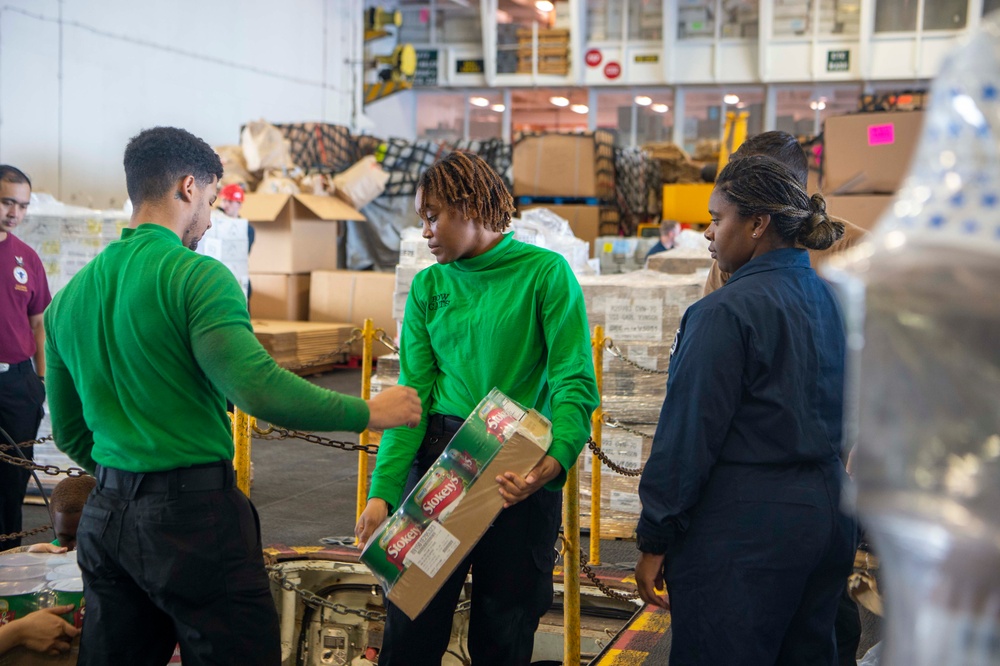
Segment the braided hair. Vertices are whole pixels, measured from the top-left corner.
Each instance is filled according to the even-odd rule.
[[[808,195],[793,171],[779,161],[764,155],[754,155],[730,161],[720,173],[716,182],[716,189],[735,205],[740,215],[746,217],[758,214],[769,214],[779,236],[784,240],[800,244],[809,249],[823,250],[828,248],[844,234],[844,223],[831,219],[826,212],[826,202],[821,194]]]
[[[428,200],[432,197],[441,205],[459,211],[467,218],[474,210],[480,223],[489,231],[502,232],[508,227],[515,209],[512,196],[497,173],[480,156],[456,150],[436,162],[421,175],[418,186],[423,192],[419,214],[424,219],[427,214]]]

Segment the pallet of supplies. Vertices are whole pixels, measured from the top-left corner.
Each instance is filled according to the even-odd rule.
[[[252,324],[255,335],[267,352],[282,366],[296,369],[319,365],[346,361],[348,353],[333,354],[350,339],[355,326],[347,323],[288,321],[253,319]]]

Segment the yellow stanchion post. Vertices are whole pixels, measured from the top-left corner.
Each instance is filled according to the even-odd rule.
[[[564,492],[564,541],[565,549],[563,559],[564,600],[564,655],[563,664],[568,666],[580,664],[581,645],[579,556],[580,552],[579,481],[578,465],[574,465],[568,470]]]
[[[591,565],[601,565],[601,499],[602,463],[598,455],[592,454],[590,536],[589,545],[590,555],[589,559]],[[603,327],[599,325],[594,327],[593,348],[593,358],[597,387],[599,396],[603,394],[603,353],[605,340]],[[596,445],[600,447],[602,443],[603,408],[600,402],[592,417],[592,437]]]
[[[237,487],[248,497],[250,496],[250,466],[251,432],[251,417],[245,412],[234,406],[234,410],[232,414],[232,427],[234,443],[234,464],[236,475]]]
[[[365,400],[370,399],[371,387],[371,378],[373,343],[376,331],[372,319],[365,319],[362,331],[363,344],[362,363],[362,377],[361,398]],[[368,453],[363,450],[358,452],[358,474],[357,497],[356,520],[359,519],[367,503],[368,481]],[[370,431],[366,429],[359,436],[359,445],[368,446],[370,439]]]

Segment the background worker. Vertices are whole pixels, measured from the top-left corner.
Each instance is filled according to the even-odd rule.
[[[37,253],[13,234],[26,215],[31,195],[31,182],[23,172],[12,166],[0,164],[0,428],[17,444],[35,439],[43,416],[45,364],[43,314],[51,299],[45,272]],[[22,506],[30,474],[29,470],[0,460],[0,536],[22,531]],[[17,548],[21,542],[20,537],[0,541],[1,548]],[[21,453],[29,459],[33,458],[33,446],[21,446]],[[18,456],[17,450],[7,450],[8,455]],[[1,434],[0,443],[11,444]]]
[[[747,139],[730,157],[730,161],[754,155],[766,155],[775,159],[791,169],[801,187],[808,191],[808,159],[797,139],[791,134],[781,131],[770,131],[755,135]],[[818,268],[829,256],[846,250],[862,241],[867,234],[866,230],[840,218],[829,216],[836,222],[844,227],[844,234],[828,248],[822,250],[808,249],[812,268]],[[730,275],[721,269],[717,261],[713,261],[704,289],[704,296],[723,286]]]
[[[677,221],[671,220],[665,220],[660,223],[659,232],[659,239],[655,245],[651,247],[646,257],[662,252],[673,249],[675,246],[677,238],[681,231],[680,225]]]
[[[242,207],[245,200],[245,191],[241,185],[233,183],[222,187],[218,194],[217,208],[230,218],[239,218]],[[255,241],[255,230],[248,220],[247,223],[248,256]],[[248,281],[248,292],[247,296],[248,300],[252,292],[252,286]]]
[[[241,287],[224,263],[192,251],[209,227],[222,164],[208,143],[179,128],[161,127],[141,131],[129,143],[123,156],[127,189],[134,206],[130,225],[59,292],[46,314],[49,397],[54,435],[59,448],[97,478],[97,486],[84,507],[76,536],[87,606],[78,664],[82,666],[113,664],[167,664],[178,641],[184,664],[276,664],[281,661],[278,620],[263,562],[259,523],[250,500],[235,486],[231,429],[225,406],[227,397],[246,412],[293,429],[354,431],[420,424],[421,409],[415,390],[401,386],[388,389],[368,401],[327,391],[279,367],[254,337]]]

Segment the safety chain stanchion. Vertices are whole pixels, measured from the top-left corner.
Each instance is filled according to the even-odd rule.
[[[563,664],[571,665],[580,664],[580,580],[578,575],[564,566],[564,653]],[[567,470],[564,491],[564,539],[567,553],[580,551],[579,476],[578,465],[574,464]]]
[[[619,359],[625,363],[644,373],[667,375],[669,370],[659,370],[645,367],[629,358],[614,342],[611,338],[607,338],[605,342],[606,348],[611,355]]]
[[[622,592],[614,589],[602,582],[588,564],[586,556],[581,549],[579,555],[581,570],[596,587],[606,596],[610,598],[622,601],[630,601],[639,598],[638,592]]]
[[[343,604],[331,602],[321,596],[300,587],[288,579],[281,564],[266,566],[270,578],[284,590],[293,592],[301,598],[304,604],[318,610],[327,609],[342,615],[354,615],[373,622],[384,622],[387,614],[377,611],[353,609]],[[454,612],[458,614],[468,612],[471,608],[471,602],[467,600],[458,604]]]
[[[597,325],[594,329],[594,335],[592,341],[594,369],[598,394],[600,401],[592,416],[592,437],[588,442],[593,452],[592,462],[591,483],[590,550],[590,562],[594,565],[601,565],[600,553],[602,478],[601,458],[598,454],[602,439],[602,425],[604,420],[602,399],[603,391],[603,353],[605,340],[603,326]]]
[[[87,474],[86,470],[78,467],[70,467],[64,470],[54,465],[39,465],[30,460],[27,460],[18,456],[12,456],[4,452],[0,452],[0,461],[30,470],[37,471],[53,476],[61,474],[65,474],[70,477],[79,477]],[[25,444],[20,444],[21,448],[24,448]]]
[[[647,439],[652,440],[655,435],[626,426],[615,419],[604,413],[604,424],[615,429],[620,429],[631,434]]]
[[[237,486],[248,498],[250,495],[250,482],[251,430],[250,416],[242,410],[235,406],[231,415],[234,446],[234,463]]]
[[[636,469],[621,466],[608,456],[592,437],[587,443],[595,458],[600,460],[612,470],[624,476],[633,477],[641,476],[644,468],[641,467]],[[599,564],[601,563],[592,561],[593,564]]]
[[[52,525],[46,525],[19,532],[6,534],[0,534],[0,542],[25,538],[53,529]],[[0,550],[4,550],[1,547]]]
[[[330,361],[340,361],[343,354],[351,349],[351,347],[362,339],[362,333],[360,329],[353,329],[351,337],[346,341],[333,350],[313,360],[309,364],[281,366],[286,369],[293,372],[321,365]]]
[[[372,343],[375,336],[375,330],[372,319],[364,319],[364,324],[361,333],[363,344],[362,359],[361,398],[369,401],[371,394]],[[367,503],[368,483],[368,455],[367,450],[361,450],[358,455],[358,476],[356,496],[356,521],[360,520],[361,515]],[[367,428],[359,434],[359,444],[364,447],[369,447],[370,432]]]
[[[41,438],[18,443],[16,447],[22,449],[54,440],[52,434]],[[0,444],[0,451],[16,451],[15,447],[9,444]]]
[[[336,440],[311,433],[291,430],[271,425],[266,428],[262,428],[255,423],[252,429],[255,436],[265,440],[275,440],[298,439],[323,446],[348,451],[365,451],[372,454],[376,454],[379,448],[375,445],[362,446],[348,441]]]

